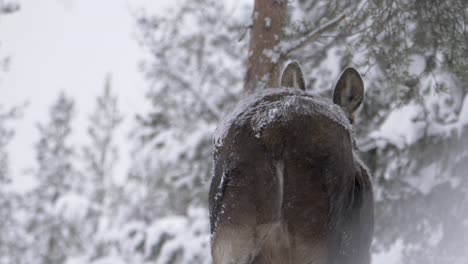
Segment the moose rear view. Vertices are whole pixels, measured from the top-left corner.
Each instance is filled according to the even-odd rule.
[[[253,94],[237,107],[218,127],[215,140],[214,163],[214,172],[209,195],[213,263],[218,264],[281,264],[338,264],[345,263],[365,264],[370,262],[369,249],[373,231],[373,204],[372,189],[368,173],[353,150],[352,125],[355,112],[363,100],[363,82],[356,70],[349,68],[344,71],[336,85],[332,101],[306,92],[301,70],[297,63],[291,63],[284,71],[281,83],[282,87],[265,89]]]

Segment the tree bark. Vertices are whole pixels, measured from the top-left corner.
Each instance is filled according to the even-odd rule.
[[[275,87],[279,86],[280,70],[281,58],[278,46],[282,38],[282,28],[286,21],[287,17],[287,0],[255,0],[251,31],[250,32],[250,38],[247,69],[244,86],[244,91],[249,92],[267,87]]]

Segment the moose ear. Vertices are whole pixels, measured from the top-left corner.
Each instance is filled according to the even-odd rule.
[[[333,102],[341,107],[345,112],[352,123],[354,123],[354,114],[357,109],[361,104],[363,100],[364,94],[364,86],[363,81],[359,73],[353,68],[346,68],[341,75],[335,87],[333,95]]]
[[[305,91],[305,83],[303,77],[302,71],[298,63],[296,62],[290,62],[284,70],[281,79],[281,86],[286,87],[298,88]]]

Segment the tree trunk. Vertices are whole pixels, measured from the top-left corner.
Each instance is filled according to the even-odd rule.
[[[248,92],[266,87],[275,87],[279,86],[280,70],[280,54],[277,46],[280,42],[282,38],[282,28],[286,21],[287,15],[287,0],[255,0],[252,27],[250,33],[250,38],[247,69],[244,86],[244,91]]]

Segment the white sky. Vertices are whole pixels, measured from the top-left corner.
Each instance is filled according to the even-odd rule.
[[[33,147],[39,136],[36,126],[38,121],[42,122],[48,121],[49,109],[61,91],[74,98],[76,106],[76,117],[74,121],[73,143],[86,143],[86,129],[88,117],[94,108],[95,97],[102,92],[104,80],[107,73],[112,73],[113,91],[118,94],[120,107],[126,118],[125,123],[121,128],[119,142],[122,157],[116,172],[119,178],[125,173],[128,162],[128,148],[130,144],[125,137],[131,127],[136,112],[143,112],[145,104],[143,97],[147,86],[138,70],[138,63],[145,55],[135,39],[136,28],[131,14],[152,1],[152,9],[162,5],[166,1],[92,0],[31,0],[18,1],[21,5],[20,12],[0,17],[0,55],[10,55],[12,62],[9,70],[0,81],[0,104],[7,108],[28,101],[29,105],[22,120],[15,124],[17,134],[9,147],[11,172],[19,188],[28,188],[28,182],[24,176],[24,170],[35,166],[35,152]]]

